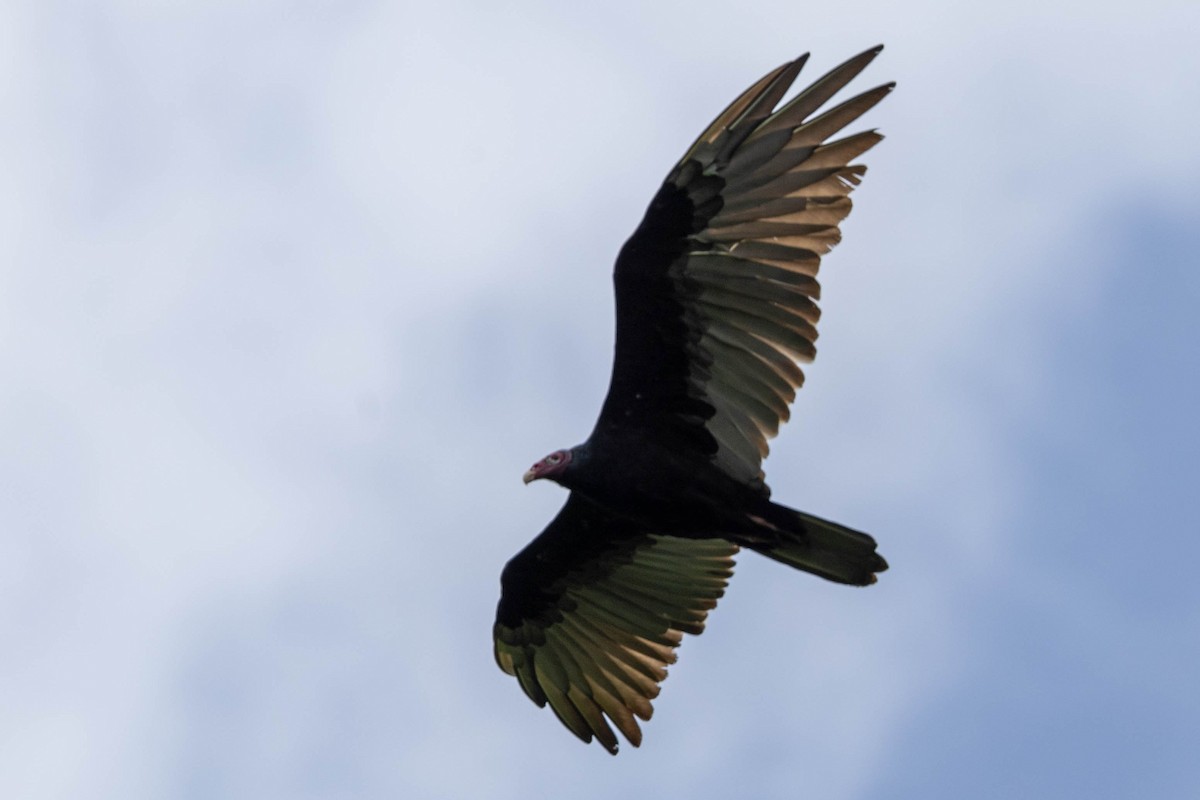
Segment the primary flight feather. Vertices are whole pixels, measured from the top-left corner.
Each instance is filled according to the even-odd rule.
[[[594,430],[584,444],[550,454],[530,468],[523,480],[549,479],[571,490],[565,505],[545,530],[505,566],[494,632],[495,660],[540,707],[548,704],[564,725],[586,743],[595,738],[612,754],[619,748],[613,726],[637,747],[642,729],[684,633],[699,634],[732,574],[735,554],[741,546],[829,580],[852,585],[870,585],[887,566],[868,535],[771,502],[761,463],[804,378],[797,362],[812,361],[816,336],[819,259],[840,240],[839,224],[851,210],[850,194],[866,171],[853,161],[883,138],[873,130],[829,140],[888,94],[895,84],[876,87],[823,111],[822,107],[883,49],[879,45],[843,63],[776,109],[807,59],[807,54],[769,73],[743,93],[703,132],[670,173],[617,258],[614,275],[617,316],[615,354],[609,390]]]

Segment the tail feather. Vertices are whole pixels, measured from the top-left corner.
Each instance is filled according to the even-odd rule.
[[[767,514],[755,519],[774,534],[764,540],[748,541],[744,545],[761,554],[787,565],[839,583],[863,586],[876,583],[876,573],[885,571],[889,564],[876,552],[877,542],[869,535],[811,515],[771,503]]]

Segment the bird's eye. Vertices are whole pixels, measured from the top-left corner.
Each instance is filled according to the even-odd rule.
[[[547,458],[548,463],[552,464],[556,464],[560,462],[562,458],[561,455],[556,453],[551,455]]]

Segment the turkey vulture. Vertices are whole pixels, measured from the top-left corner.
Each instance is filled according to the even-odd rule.
[[[673,168],[616,260],[614,279],[617,317],[615,355],[609,392],[588,441],[548,455],[525,473],[524,482],[547,478],[571,490],[565,505],[545,530],[505,566],[494,631],[495,659],[539,707],[548,704],[566,727],[586,743],[595,738],[612,754],[619,748],[610,722],[636,747],[642,739],[637,719],[646,720],[684,633],[699,634],[733,572],[733,557],[741,547],[838,583],[869,586],[887,566],[869,535],[771,502],[760,464],[804,377],[797,363],[815,356],[819,261],[840,240],[839,224],[851,210],[850,194],[866,170],[851,162],[883,138],[874,129],[827,141],[893,90],[892,82],[872,89],[818,114],[820,108],[874,59],[881,45],[848,60],[775,109],[807,60],[807,54],[765,75],[718,116]]]

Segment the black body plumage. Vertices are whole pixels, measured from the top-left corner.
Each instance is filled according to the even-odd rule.
[[[699,634],[732,573],[734,555],[741,546],[835,582],[867,586],[887,567],[870,536],[772,502],[760,465],[804,378],[799,365],[814,356],[819,289],[815,276],[822,256],[840,240],[840,223],[851,209],[849,197],[866,168],[850,162],[883,138],[873,131],[829,139],[887,95],[892,84],[876,87],[820,113],[821,107],[879,53],[879,46],[843,63],[779,107],[781,100],[808,57],[784,64],[753,85],[720,115],[671,170],[640,224],[619,253],[613,275],[618,324],[609,392],[590,438],[558,459],[539,462],[528,478],[549,477],[572,492],[552,523],[505,566],[494,634],[496,661],[538,705],[549,705],[564,725],[586,742],[596,738],[611,752],[618,750],[613,725],[636,746],[642,739],[637,719],[646,720],[683,633]]]

